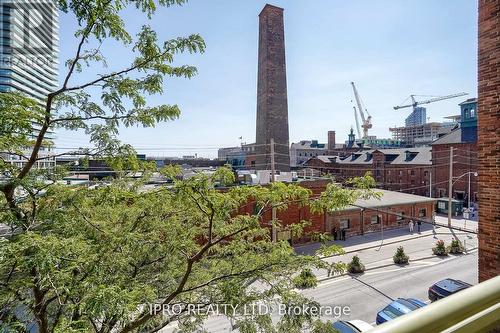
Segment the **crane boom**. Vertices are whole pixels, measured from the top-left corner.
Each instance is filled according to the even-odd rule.
[[[359,122],[357,111],[355,106],[353,106],[355,118],[357,131],[358,135],[358,138],[361,138],[361,132]]]
[[[426,104],[447,99],[458,97],[467,95],[467,93],[463,92],[460,93],[443,96],[421,101],[415,101],[414,97],[415,95],[410,96],[412,100],[412,104],[403,105],[399,106],[394,106],[394,110],[402,109],[403,108],[411,107],[415,108],[417,105]]]
[[[355,82],[351,82],[351,84],[353,89],[354,95],[358,108],[358,110],[361,116],[362,122],[365,123],[366,121],[365,117],[364,116],[363,109],[359,95],[354,83]]]
[[[366,109],[363,109],[363,105],[361,99],[357,90],[355,86],[354,82],[351,82],[357,106],[358,106],[358,111],[361,117],[362,123],[361,127],[363,128],[363,136],[361,137],[359,122],[356,111],[356,108],[354,107],[355,116],[357,125],[358,135],[360,138],[364,139],[368,139],[368,129],[372,128],[371,118],[373,118],[371,116]],[[366,112],[367,116],[367,118],[365,118],[364,112]]]

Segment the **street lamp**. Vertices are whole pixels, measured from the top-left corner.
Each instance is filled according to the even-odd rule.
[[[452,189],[454,184],[461,178],[466,175],[468,175],[468,207],[470,210],[470,175],[473,174],[476,178],[478,174],[479,173],[470,171],[463,174],[457,177],[452,177],[456,179],[451,183],[448,204],[448,226],[451,226],[451,220],[452,200]]]

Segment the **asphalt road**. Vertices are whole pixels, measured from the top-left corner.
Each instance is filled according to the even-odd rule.
[[[323,306],[333,307],[338,306],[349,306],[351,315],[339,317],[345,320],[360,319],[374,325],[376,313],[393,299],[400,297],[411,297],[420,299],[424,301],[428,301],[427,293],[428,287],[435,282],[448,277],[462,280],[472,284],[477,284],[478,259],[477,252],[473,252],[465,256],[458,257],[450,256],[444,259],[434,258],[413,263],[409,266],[403,267],[392,266],[368,271],[360,277],[344,276],[328,280],[321,283],[314,289],[302,291],[304,295],[319,302]],[[231,332],[229,320],[223,317],[211,317],[205,323],[204,328],[209,332]],[[175,324],[162,330],[162,332],[173,332]],[[334,317],[323,316],[323,320],[334,320]]]
[[[379,266],[383,264],[389,264],[393,263],[393,256],[395,253],[398,246],[403,245],[406,253],[410,258],[410,260],[414,260],[426,257],[432,256],[432,247],[434,247],[438,239],[444,240],[447,245],[455,238],[452,234],[438,234],[435,238],[431,235],[420,238],[407,240],[403,242],[358,251],[339,256],[324,258],[323,260],[330,263],[342,261],[346,263],[350,262],[354,255],[358,255],[362,262],[367,267]],[[470,237],[469,239],[464,233],[456,233],[460,241],[470,249],[477,247],[477,239],[476,235]],[[326,270],[314,270],[314,273],[319,277],[326,277]]]
[[[319,285],[316,289],[304,291],[305,295],[317,301],[323,305],[348,305],[351,310],[351,316],[340,317],[347,320],[360,319],[370,323],[375,323],[376,313],[392,300],[401,297],[408,297],[417,298],[424,301],[428,301],[427,290],[435,282],[448,277],[462,280],[472,284],[477,284],[478,258],[476,252],[461,257],[451,257],[444,259],[435,258],[418,262],[404,268],[393,266],[373,270],[355,278],[348,276],[328,280]]]

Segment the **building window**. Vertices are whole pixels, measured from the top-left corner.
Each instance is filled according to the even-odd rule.
[[[423,208],[419,210],[419,217],[425,217],[427,216],[426,212],[426,208]]]
[[[350,227],[350,220],[348,219],[340,219],[339,222],[340,228],[341,230],[345,229],[349,229]]]
[[[439,197],[441,198],[446,196],[446,189],[440,188],[438,190]]]
[[[476,109],[472,108],[470,110],[470,118],[474,118],[475,116],[475,110]]]
[[[398,224],[402,224],[403,220],[404,222],[405,216],[404,218],[405,213],[404,211],[402,212],[400,212],[397,216],[396,220]]]
[[[377,216],[372,216],[371,219],[371,224],[379,224],[380,222],[380,216],[376,215]]]

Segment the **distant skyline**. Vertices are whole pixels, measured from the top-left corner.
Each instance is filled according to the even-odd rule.
[[[295,1],[280,1],[268,2],[284,8],[290,142],[315,139],[325,143],[328,130],[336,130],[337,143],[345,141],[351,126],[355,126],[350,82],[354,81],[363,100],[372,117],[373,127],[369,134],[382,138],[390,138],[389,126],[402,126],[411,109],[393,110],[393,106],[398,105],[410,95],[445,95],[465,91],[467,96],[425,105],[430,121],[442,121],[443,117],[459,113],[458,103],[477,95],[477,1],[459,0],[451,2],[426,0],[412,1],[341,1],[337,0]],[[182,113],[178,120],[161,124],[155,128],[130,128],[122,130],[120,139],[137,147],[137,152],[160,156],[197,155],[207,157],[217,157],[217,147],[240,145],[240,136],[243,142],[255,142],[255,130],[257,77],[258,15],[267,1],[219,0],[210,1],[192,0],[182,7],[161,8],[149,23],[158,33],[160,41],[199,32],[208,45],[205,54],[178,55],[176,63],[193,65],[198,68],[199,74],[191,79],[166,79],[164,95],[150,98],[150,104],[166,103],[179,105]],[[74,19],[66,14],[60,14],[60,81],[65,74],[64,61],[74,55],[77,42],[73,34],[76,27]],[[126,66],[131,57],[123,47],[112,42],[102,47],[110,65],[108,69],[94,69],[81,75],[81,80],[90,79],[95,75]],[[71,147],[88,146],[88,140],[77,132],[57,131],[56,147]],[[122,16],[132,32],[147,22],[146,16],[138,17],[129,11]]]

